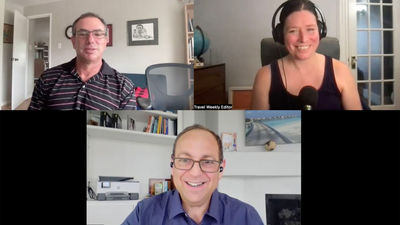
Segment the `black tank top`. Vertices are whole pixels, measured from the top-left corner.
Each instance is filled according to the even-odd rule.
[[[328,56],[325,56],[325,68],[323,81],[321,86],[318,92],[318,100],[316,110],[342,110],[341,94],[336,84],[332,62],[332,58]],[[277,61],[274,61],[271,65],[271,85],[269,93],[269,101],[271,110],[284,109],[288,110],[301,109],[300,102],[297,96],[293,95],[286,91],[282,79],[278,65]]]

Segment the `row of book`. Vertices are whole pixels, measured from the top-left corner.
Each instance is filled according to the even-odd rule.
[[[175,189],[172,179],[158,179],[150,178],[149,181],[149,195],[152,196],[160,194],[167,191]]]
[[[190,39],[189,37],[188,44],[188,55],[190,60],[193,60],[194,58],[194,38],[193,35]],[[189,17],[188,20],[188,32],[194,32],[193,20],[194,19]]]
[[[144,132],[151,133],[159,134],[172,135],[176,135],[177,131],[177,121],[173,119],[163,117],[162,115],[154,116],[150,115],[148,119],[148,121],[147,125],[144,130]]]
[[[188,21],[188,32],[194,32],[193,22],[193,18],[189,18]]]
[[[188,52],[189,50],[188,54],[190,59],[194,59],[194,39],[192,36],[188,41]]]

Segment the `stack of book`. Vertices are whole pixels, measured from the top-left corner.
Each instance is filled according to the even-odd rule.
[[[176,135],[177,124],[175,120],[168,118],[162,117],[161,115],[157,116],[154,116],[150,115],[148,119],[148,122],[146,127],[144,131],[148,133],[162,134],[169,135]]]
[[[172,179],[160,179],[150,178],[149,181],[149,192],[150,196],[152,196],[160,194],[167,191],[175,189]]]

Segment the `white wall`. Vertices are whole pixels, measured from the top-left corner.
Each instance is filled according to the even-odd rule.
[[[257,211],[263,221],[264,224],[266,224],[266,218],[265,195],[266,193],[271,194],[301,194],[301,176],[285,177],[280,177],[268,176],[260,177],[256,176],[252,177],[226,177],[226,176],[221,179],[219,186],[219,191],[229,194],[230,196],[241,200],[253,206]]]
[[[210,39],[210,45],[209,49],[204,55],[207,64],[211,64],[226,63],[226,91],[232,86],[252,86],[256,73],[261,66],[260,49],[261,38],[272,37],[271,21],[273,14],[277,8],[284,0],[275,1],[267,0],[252,0],[248,1],[238,0],[202,0],[200,1],[195,1],[195,25],[199,25]],[[328,32],[328,36],[339,37],[339,1],[333,1],[313,0],[324,14],[327,22]]]
[[[131,73],[144,73],[147,66],[158,63],[167,62],[185,62],[184,18],[183,3],[178,0],[171,0],[167,1],[163,0],[115,0],[111,1],[107,0],[68,0],[36,6],[26,7],[25,12],[26,16],[38,14],[52,13],[52,33],[51,44],[52,62],[53,66],[67,62],[75,56],[75,52],[72,47],[70,40],[65,37],[64,32],[66,27],[72,24],[74,20],[82,14],[89,11],[96,13],[103,17],[107,23],[113,25],[113,46],[107,48],[104,54],[104,58],[109,64],[120,72]],[[127,46],[127,21],[150,18],[158,18],[159,38],[159,45]],[[61,48],[57,47],[61,43]]]
[[[33,32],[32,40],[38,42],[46,42],[48,45],[49,37],[49,21],[50,23],[49,17],[45,17],[43,18],[31,19],[33,20],[34,26],[33,28],[35,32]]]
[[[292,176],[274,175],[273,176],[265,174],[264,176],[224,176],[219,185],[219,190],[248,203],[255,207],[264,223],[266,224],[265,193],[288,194],[301,194],[301,177],[294,173]],[[218,111],[218,134],[225,132],[237,132],[237,147],[239,152],[248,152],[247,155],[254,151],[263,151],[263,147],[245,147],[245,112],[242,110],[235,110],[233,111]],[[292,151],[296,151],[300,152],[300,147],[299,143],[294,145],[278,146],[274,151],[278,152],[284,147]],[[248,167],[254,167],[255,164],[269,163],[266,161],[258,161],[250,158],[250,162],[246,161],[240,162]],[[230,166],[230,162],[234,164],[234,158],[227,156],[227,167]],[[275,162],[277,165],[282,164],[286,165],[286,161],[284,157],[281,162]],[[300,168],[300,157],[299,159],[292,164],[297,164],[297,168]],[[283,170],[289,167],[283,166]]]
[[[148,178],[170,178],[170,171],[169,162],[172,151],[172,147],[155,144],[125,141],[120,140],[106,139],[95,137],[88,137],[87,142],[87,179],[91,182],[91,186],[94,187],[99,176],[113,176],[134,177],[134,179],[140,181],[140,199],[144,198],[148,192]]]
[[[257,152],[264,151],[263,147],[249,147],[245,146],[245,110],[230,110],[226,111],[222,110],[218,111],[211,110],[207,111],[196,110],[194,111],[183,111],[182,116],[183,123],[187,126],[192,125],[196,123],[205,126],[219,135],[223,132],[236,132],[237,136],[237,147],[238,151],[245,152]],[[282,146],[277,146],[284,151],[288,152],[288,151],[292,152],[300,149],[300,144],[290,144]]]

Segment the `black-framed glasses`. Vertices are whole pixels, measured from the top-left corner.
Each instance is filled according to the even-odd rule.
[[[105,37],[106,36],[106,32],[101,30],[95,30],[91,31],[85,30],[79,30],[77,31],[76,31],[75,35],[80,38],[85,38],[89,37],[90,33],[92,33],[95,38],[100,39]]]
[[[172,157],[174,167],[177,169],[182,170],[189,170],[193,168],[194,164],[194,163],[198,163],[200,168],[203,172],[212,173],[218,172],[220,167],[221,163],[220,161],[203,159],[198,161],[188,158],[178,158]]]

